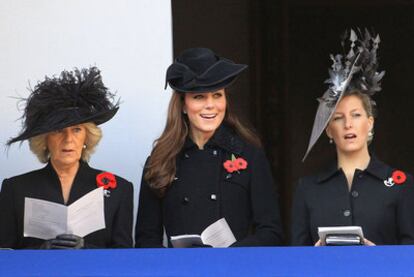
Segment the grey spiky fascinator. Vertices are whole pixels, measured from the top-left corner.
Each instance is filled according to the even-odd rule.
[[[116,113],[119,107],[118,102],[114,101],[114,96],[105,86],[102,81],[100,70],[94,67],[83,69],[76,69],[72,71],[64,71],[57,77],[46,77],[44,81],[38,83],[34,88],[29,90],[31,93],[27,99],[22,99],[26,105],[24,111],[22,118],[23,122],[23,129],[19,136],[10,139],[7,143],[8,146],[15,142],[25,140],[38,135],[58,130],[75,125],[88,122],[92,122],[98,125],[110,120]]]
[[[351,29],[343,35],[341,42],[345,54],[329,55],[333,63],[329,72],[329,78],[324,82],[330,85],[322,97],[318,98],[319,104],[307,150],[302,161],[304,161],[312,148],[322,134],[331,118],[339,102],[347,92],[356,91],[372,96],[377,92],[381,90],[381,81],[386,71],[378,72],[378,61],[377,52],[380,41],[379,35],[373,35],[366,28],[363,34],[358,28],[358,33]],[[349,47],[347,52],[344,50]]]

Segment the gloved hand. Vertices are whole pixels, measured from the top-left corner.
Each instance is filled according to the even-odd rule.
[[[211,245],[203,244],[193,244],[189,247],[192,248],[212,248],[212,247]]]
[[[84,247],[84,239],[81,237],[76,235],[70,234],[62,234],[60,235],[59,235],[54,239],[47,240],[42,244],[40,248],[43,249],[80,249]]]

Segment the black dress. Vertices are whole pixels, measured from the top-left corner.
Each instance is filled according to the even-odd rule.
[[[329,169],[321,174],[300,179],[296,189],[292,210],[292,245],[312,245],[319,240],[317,232],[317,227],[357,225],[362,227],[365,238],[378,245],[391,244],[414,244],[414,191],[412,177],[408,175],[406,181],[401,185],[386,186],[384,181],[391,177],[394,169],[371,156],[371,160],[366,170],[356,170],[352,183],[351,190],[349,191],[347,181],[343,171],[334,165]]]
[[[159,199],[146,182],[142,179],[136,231],[136,247],[162,247],[164,227],[168,238],[175,235],[190,234],[199,234],[207,227],[222,217],[226,219],[237,240],[233,246],[256,246],[279,245],[282,240],[282,230],[279,213],[278,199],[268,162],[263,151],[244,142],[227,127],[221,126],[201,151],[189,137],[177,158],[177,170],[175,180],[167,190],[164,197]],[[246,169],[231,173],[227,172],[223,165],[225,161],[231,159],[232,154],[245,159],[248,164]]]
[[[0,194],[0,247],[20,249],[25,248],[39,248],[44,240],[23,236],[24,220],[24,203],[25,197],[35,198],[54,202],[64,204],[59,178],[50,163],[42,169],[31,172],[4,180],[2,186]],[[122,178],[116,176],[117,187],[110,192],[110,197],[104,197],[105,220],[106,228],[92,233],[84,237],[86,248],[108,248],[129,247],[133,247],[132,236],[133,208],[133,188],[131,183]],[[81,162],[71,189],[67,205],[71,204],[89,192],[97,188],[96,177],[102,171],[91,168],[87,163]]]

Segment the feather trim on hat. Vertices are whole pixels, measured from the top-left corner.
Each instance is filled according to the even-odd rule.
[[[44,82],[39,82],[31,92],[30,96],[23,100],[26,104],[22,118],[23,120],[23,132],[18,136],[9,140],[7,143],[9,145],[15,142],[27,139],[31,137],[52,131],[87,122],[93,122],[97,125],[103,123],[112,118],[118,109],[119,101],[115,102],[113,94],[103,84],[99,69],[95,67],[85,69],[76,69],[72,71],[63,71],[59,77],[45,77]]]

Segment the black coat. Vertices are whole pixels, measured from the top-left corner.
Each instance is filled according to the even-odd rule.
[[[221,126],[206,144],[204,150],[200,150],[195,143],[188,139],[177,158],[177,166],[176,179],[167,190],[164,198],[159,199],[146,182],[142,179],[136,231],[136,247],[162,247],[164,226],[168,238],[175,235],[190,234],[200,234],[207,227],[222,217],[226,219],[237,240],[233,246],[255,246],[278,245],[282,242],[282,233],[277,196],[268,162],[263,151],[244,142],[227,127]],[[247,169],[230,174],[223,168],[223,163],[231,158],[231,154],[245,159],[248,164]]]
[[[296,193],[294,198],[292,212],[292,245],[313,245],[318,239],[317,227],[357,225],[362,227],[365,238],[378,245],[389,244],[414,244],[414,191],[412,177],[408,175],[405,183],[388,187],[383,182],[391,177],[394,169],[378,160],[373,156],[366,170],[356,170],[350,192],[343,171],[334,165],[328,170],[319,175],[302,178],[297,185]]]
[[[50,162],[47,166],[42,169],[31,172],[4,180],[2,186],[0,194],[0,247],[14,248],[18,249],[25,248],[38,248],[44,241],[40,239],[23,237],[24,220],[24,201],[25,197],[35,198],[54,202],[64,204],[63,196],[59,179]],[[86,248],[105,248],[132,247],[133,197],[133,188],[131,183],[122,178],[116,176],[117,187],[110,192],[110,197],[104,197],[105,220],[106,228],[92,233],[84,237]],[[71,204],[89,192],[97,188],[96,177],[102,171],[91,168],[85,163],[81,161],[79,169],[73,183],[67,205]]]

